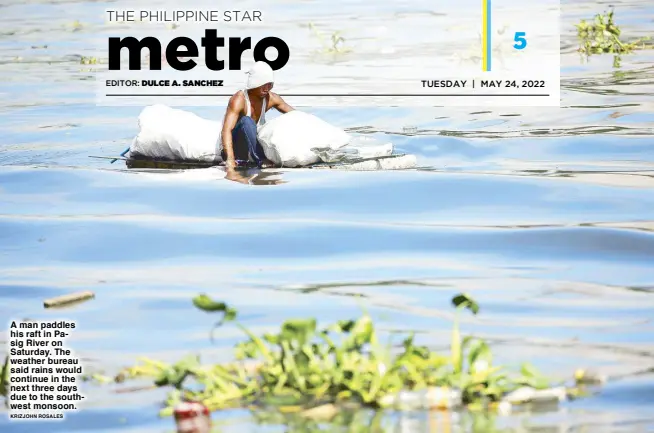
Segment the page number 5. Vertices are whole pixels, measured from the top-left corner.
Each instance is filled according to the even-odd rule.
[[[516,49],[520,50],[524,49],[527,45],[527,41],[525,37],[526,33],[524,32],[516,32],[514,37],[514,41],[517,42],[513,45]]]

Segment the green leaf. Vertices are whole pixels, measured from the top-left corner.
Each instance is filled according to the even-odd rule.
[[[236,310],[230,307],[224,302],[218,302],[211,299],[207,294],[201,294],[193,298],[193,303],[195,307],[203,311],[208,312],[224,312],[224,317],[223,322],[227,322],[232,321],[236,318],[237,314]]]
[[[194,373],[194,370],[199,367],[199,357],[196,355],[190,355],[178,361],[175,365],[163,371],[155,381],[155,384],[160,387],[169,385],[179,389],[186,377]]]
[[[176,371],[171,368],[170,369],[162,371],[159,375],[154,381],[155,385],[159,387],[162,387],[171,385],[176,377]]]
[[[355,322],[355,324],[350,333],[355,339],[359,347],[367,343],[374,343],[374,325],[370,316],[366,314],[364,315]]]
[[[9,355],[7,355],[4,362],[3,366],[0,370],[0,395],[5,396],[5,398],[8,394],[9,386],[9,374],[10,370],[9,363]]]
[[[543,377],[539,377],[537,378],[533,378],[531,384],[529,385],[536,389],[546,389],[550,387],[551,386],[550,382],[547,378]]]
[[[256,359],[258,351],[258,347],[256,343],[251,340],[238,343],[235,347],[235,357],[240,360],[247,359]]]
[[[271,352],[268,348],[264,343],[262,339],[258,337],[246,328],[239,324],[237,325],[240,329],[249,336],[252,342],[256,347],[257,350],[265,357],[267,361],[272,361],[273,359]]]
[[[471,373],[474,374],[477,369],[478,362],[485,362],[487,368],[490,368],[492,361],[493,356],[490,348],[485,341],[479,339],[475,339],[471,344],[468,355],[468,363]]]
[[[223,323],[234,321],[237,315],[237,311],[226,304],[227,303],[214,301],[206,294],[201,294],[195,297],[194,297],[192,301],[195,307],[203,311],[212,313],[215,312],[220,312],[224,313],[223,318],[213,326],[210,332],[210,338],[213,342],[213,334],[216,328],[220,327]]]
[[[355,325],[355,321],[353,320],[340,320],[335,324],[329,327],[330,332],[331,331],[335,331],[341,333],[348,333],[353,329]]]
[[[492,386],[488,386],[484,391],[484,394],[488,396],[492,397],[497,400],[501,397],[504,393],[503,389],[498,386],[494,385],[490,385]]]
[[[414,331],[413,333],[412,331],[403,342],[403,348],[404,346],[406,352],[410,352],[413,347],[413,343],[415,335]]]
[[[299,343],[299,345],[304,345],[314,336],[316,329],[316,318],[311,319],[291,319],[283,323],[281,332],[279,336],[282,341],[287,341],[289,342],[294,341]]]
[[[522,377],[517,381],[524,385],[532,387],[538,389],[544,389],[549,387],[550,385],[549,381],[536,367],[529,363],[526,362],[522,364],[521,369]]]
[[[280,342],[280,336],[281,335],[268,333],[263,335],[263,339],[267,342],[274,345],[278,345]]]
[[[177,389],[173,389],[167,396],[166,400],[166,404],[169,406],[173,406],[173,407],[180,403],[182,400],[182,395],[181,391]]]
[[[479,310],[479,306],[475,300],[469,295],[465,293],[462,293],[452,298],[453,305],[457,308],[465,308],[471,311],[475,316]]]
[[[478,340],[478,338],[471,336],[467,336],[462,339],[461,348],[461,354],[463,357],[463,353],[472,345]]]
[[[521,365],[521,372],[523,376],[528,377],[541,377],[542,375],[538,369],[532,364],[527,362],[526,362]]]
[[[318,351],[317,345],[313,344],[306,344],[301,347],[297,357],[296,362],[299,366],[304,366],[305,362],[307,367],[311,364],[317,363],[317,356],[320,356],[320,353]]]
[[[281,406],[291,406],[298,405],[302,402],[300,397],[298,399],[297,395],[289,393],[283,393],[285,394],[269,395],[264,395],[261,399],[263,403],[278,407]]]
[[[317,346],[316,352],[324,356],[332,352],[337,352],[337,347],[333,340],[331,339],[326,331],[322,331],[318,336],[326,343],[323,345]]]

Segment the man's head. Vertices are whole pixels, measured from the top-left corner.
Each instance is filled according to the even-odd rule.
[[[274,73],[271,67],[265,62],[261,61],[257,61],[250,69],[247,73],[246,90],[253,90],[257,96],[264,97],[268,95],[274,84]]]

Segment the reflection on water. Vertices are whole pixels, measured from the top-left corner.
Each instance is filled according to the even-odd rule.
[[[284,182],[281,177],[282,172],[274,169],[268,169],[262,170],[254,168],[248,168],[244,167],[226,170],[222,167],[212,167],[211,164],[193,163],[183,163],[163,161],[153,161],[127,160],[125,164],[129,169],[140,172],[151,172],[159,174],[168,173],[174,173],[180,170],[197,170],[203,168],[209,168],[212,175],[232,181],[249,185],[276,185]],[[199,172],[197,173],[190,173],[190,177],[184,173],[186,179],[196,177],[195,175],[204,176],[205,172]]]
[[[512,433],[525,430],[515,424],[529,420],[533,420],[538,417],[539,411],[532,411],[516,415],[520,421],[512,425],[506,423],[496,414],[467,412],[461,413],[452,413],[435,411],[427,413],[421,412],[412,412],[400,413],[357,410],[340,412],[331,419],[329,425],[323,421],[310,420],[291,415],[283,415],[275,413],[253,413],[253,419],[260,425],[281,424],[285,425],[284,431],[291,433],[305,433],[321,431],[336,432],[346,432],[409,433],[414,432],[437,433],[452,433],[456,432],[479,433]],[[537,431],[543,433],[558,433],[566,430],[555,422],[538,426]]]
[[[205,361],[229,359],[231,345],[242,337],[238,329],[224,328],[215,346],[206,338],[213,319],[197,312],[189,300],[201,291],[238,306],[249,329],[263,333],[287,317],[316,316],[322,321],[351,318],[367,307],[384,333],[417,331],[416,342],[447,351],[452,314],[449,301],[454,292],[469,291],[482,305],[479,316],[462,318],[463,331],[488,338],[499,360],[512,366],[528,358],[554,378],[568,379],[576,367],[596,367],[615,379],[593,397],[565,403],[560,409],[490,417],[482,414],[375,414],[365,411],[339,414],[340,426],[314,426],[296,419],[275,419],[263,426],[265,414],[240,411],[213,414],[220,431],[298,431],[471,432],[640,432],[653,429],[654,307],[654,131],[654,53],[650,50],[623,57],[621,69],[612,68],[612,56],[593,57],[582,62],[576,52],[574,22],[603,11],[604,6],[582,1],[562,1],[562,108],[412,108],[306,109],[327,121],[354,132],[392,141],[398,152],[418,155],[418,169],[398,172],[351,172],[301,169],[240,170],[229,174],[219,167],[184,167],[147,163],[132,165],[88,156],[117,156],[135,136],[140,107],[94,107],[94,78],[78,64],[98,30],[91,25],[74,32],[68,28],[70,7],[88,24],[100,4],[86,1],[7,2],[0,7],[0,318],[70,318],[81,324],[69,344],[95,368],[114,370],[142,355],[173,361],[189,351],[200,353]],[[170,432],[172,420],[156,418],[161,391],[118,394],[88,390],[87,408],[58,424],[10,424],[0,417],[1,432]],[[615,14],[626,36],[641,37],[651,32],[652,4],[647,0],[618,1]],[[96,299],[65,310],[42,310],[42,300],[77,290],[95,290]],[[186,107],[204,118],[221,118],[224,108]],[[326,9],[324,21],[340,27],[338,14]],[[287,18],[291,23],[303,11],[293,5]]]

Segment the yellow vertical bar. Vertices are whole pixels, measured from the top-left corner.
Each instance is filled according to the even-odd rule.
[[[482,67],[483,71],[488,71],[488,67],[487,46],[488,42],[487,38],[488,28],[487,30],[488,17],[487,0],[482,0]]]

